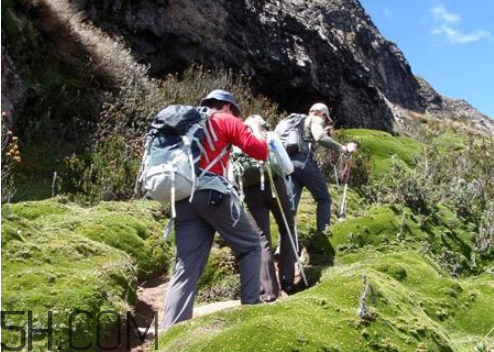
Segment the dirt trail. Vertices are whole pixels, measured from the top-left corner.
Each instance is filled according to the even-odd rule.
[[[164,301],[169,283],[167,277],[164,275],[150,279],[139,286],[137,292],[137,302],[134,307],[132,314],[140,331],[140,335],[144,337],[146,327],[150,326],[148,334],[142,342],[131,322],[129,345],[127,343],[127,322],[123,320],[120,329],[120,347],[109,351],[124,352],[124,351],[139,352],[154,350],[155,336],[155,329],[154,312],[158,312],[158,334],[162,332],[161,328],[164,316]],[[210,303],[194,307],[193,318],[195,318],[227,309],[238,307],[241,305],[239,300],[230,300]],[[114,329],[106,339],[103,346],[108,347],[118,345],[118,330]],[[300,287],[301,281],[297,267],[295,281]],[[283,291],[277,301],[277,303],[288,297]]]
[[[143,343],[137,333],[131,322],[129,349],[127,343],[127,322],[123,320],[120,329],[120,347],[109,351],[123,352],[125,351],[140,352],[149,351],[154,343],[155,325],[153,318],[154,312],[158,312],[158,334],[160,333],[164,316],[164,300],[167,290],[169,282],[166,276],[161,276],[148,280],[139,286],[137,292],[138,299],[132,313],[139,328],[141,336],[144,335],[146,327],[152,324]],[[240,306],[240,300],[232,300],[228,301],[216,302],[195,307],[193,317],[195,318],[216,312],[226,309]],[[118,330],[114,329],[108,336],[103,345],[105,347],[116,346],[118,343]]]

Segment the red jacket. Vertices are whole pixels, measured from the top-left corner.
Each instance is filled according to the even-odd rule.
[[[240,148],[246,154],[258,160],[266,160],[268,155],[268,149],[266,141],[257,139],[246,125],[238,118],[229,114],[221,112],[213,113],[210,121],[213,129],[218,139],[217,143],[213,141],[216,150],[211,150],[208,142],[204,138],[203,145],[210,161],[215,159],[227,145],[231,144]],[[223,169],[219,161],[209,171],[223,176]],[[200,165],[201,169],[205,169],[208,165],[207,158],[203,155],[200,161]],[[228,152],[222,159],[223,166],[227,167],[229,162],[230,152]]]

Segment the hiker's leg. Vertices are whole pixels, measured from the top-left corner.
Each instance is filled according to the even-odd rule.
[[[294,196],[295,208],[295,213],[297,212],[301,196],[304,185],[302,182],[293,176],[292,179],[292,192]]]
[[[240,207],[239,213],[232,206],[232,200],[238,201],[234,195],[224,195],[222,202],[219,206],[209,206],[208,202],[209,198],[209,191],[196,192],[197,202],[193,201],[196,212],[203,220],[207,222],[218,231],[227,244],[232,248],[240,266],[241,292],[241,300],[242,304],[254,304],[259,303],[260,285],[260,273],[261,253],[260,240],[259,235],[252,226],[247,218],[244,210]],[[197,206],[201,204],[205,205],[202,208]]]
[[[177,215],[175,227],[176,256],[176,260],[173,277],[168,288],[165,307],[165,315],[163,324],[165,329],[176,323],[187,320],[192,318],[194,302],[198,281],[207,263],[208,258],[213,241],[215,231],[211,226],[196,216],[188,199],[177,203]]]
[[[326,181],[315,161],[311,158],[306,164],[304,171],[308,181],[304,184],[309,190],[317,203],[317,231],[324,231],[330,223],[331,198]]]
[[[309,159],[308,154],[302,153],[298,153],[293,155],[291,160],[293,161],[294,171],[291,176],[292,180],[292,192],[294,196],[295,208],[297,213],[299,203],[301,198],[302,191],[304,186],[307,186],[306,182],[310,182],[310,178],[311,176],[307,174],[306,169],[306,165]]]
[[[283,214],[281,213],[278,201],[272,198],[270,200],[270,209],[274,216],[279,230],[280,256],[280,263],[279,274],[280,282],[284,284],[293,284],[295,273],[295,266],[296,260],[295,251],[290,241],[289,234],[282,216],[284,214],[291,232],[294,246],[295,244],[295,235],[294,216],[291,210],[291,206],[285,182],[281,177],[278,177],[274,180],[277,193],[283,210]]]
[[[274,263],[274,257],[271,246],[270,226],[269,217],[269,210],[268,203],[263,195],[264,191],[261,190],[259,185],[257,185],[244,189],[245,197],[245,202],[256,225],[259,229],[261,244],[261,265],[260,276],[261,292],[266,300],[276,299],[279,295],[279,285],[277,280],[276,271]],[[267,184],[265,188],[269,191],[269,187]]]

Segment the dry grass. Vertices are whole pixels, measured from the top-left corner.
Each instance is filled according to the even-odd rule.
[[[119,87],[129,81],[138,82],[144,85],[149,81],[147,74],[148,68],[138,63],[130,51],[121,42],[110,36],[89,22],[77,8],[66,0],[27,0],[26,5],[43,17],[40,21],[43,30],[50,35],[52,39],[56,41],[58,52],[64,59],[76,65],[85,65],[96,74],[115,87]]]

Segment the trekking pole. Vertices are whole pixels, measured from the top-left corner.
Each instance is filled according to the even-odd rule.
[[[334,174],[335,180],[337,187],[338,190],[340,190],[340,183],[338,173],[337,163],[337,159],[338,159],[335,152],[333,151],[331,151],[331,162],[333,165]]]
[[[333,166],[335,179],[336,181],[337,189],[340,190],[340,186],[337,167],[335,164]]]
[[[266,168],[268,175],[273,194],[276,196],[278,206],[284,222],[285,227],[286,227],[290,242],[293,251],[303,280],[306,287],[309,287],[309,285],[302,265],[299,258],[295,243],[292,236],[292,232],[288,224],[281,202],[277,193],[272,174],[271,169],[269,164]]]
[[[348,185],[349,180],[353,163],[352,155],[350,155],[349,159],[345,168],[343,172],[344,190],[340,205],[340,210],[338,215],[338,219],[340,220],[344,220],[346,216],[346,200]]]
[[[296,213],[295,196],[293,193],[293,184],[291,178],[291,176],[288,176],[284,178],[285,187],[287,188],[289,198],[290,198],[291,211],[295,214]],[[299,253],[300,252],[298,236],[296,217],[294,216],[294,223],[295,241],[297,253]]]

